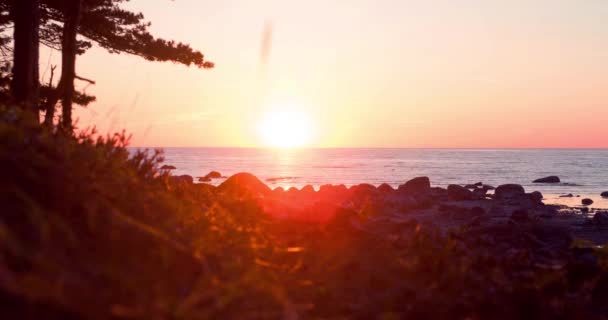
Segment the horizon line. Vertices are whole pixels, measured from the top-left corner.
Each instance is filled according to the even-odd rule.
[[[308,147],[286,148],[261,147],[243,146],[241,147],[237,146],[128,146],[128,148],[151,149],[166,149],[170,148],[191,149],[251,149],[264,150],[287,151],[310,150],[335,149],[361,149],[374,150],[372,149],[383,150],[408,149],[413,150],[608,150],[608,147]]]

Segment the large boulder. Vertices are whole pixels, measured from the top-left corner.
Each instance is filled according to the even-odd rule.
[[[595,202],[593,200],[588,198],[585,198],[581,200],[581,204],[587,206],[591,205]]]
[[[421,193],[425,193],[429,192],[431,188],[430,181],[429,177],[423,176],[425,177],[418,177],[414,178],[399,186],[398,190],[401,191],[414,194]]]
[[[242,194],[249,193],[255,195],[267,195],[271,193],[271,189],[256,177],[249,173],[237,173],[229,178],[218,186],[218,191],[223,192],[235,194]]]
[[[448,197],[452,200],[460,201],[465,200],[469,200],[473,199],[473,192],[466,188],[459,185],[452,185],[454,184],[447,186],[447,191]]]
[[[601,197],[608,198],[608,191],[603,192],[601,193]]]
[[[498,186],[495,190],[495,198],[498,200],[504,200],[517,199],[525,197],[525,190],[521,185],[517,184],[506,184]]]
[[[559,183],[561,182],[559,177],[557,176],[548,176],[546,177],[537,179],[532,182],[534,183]]]

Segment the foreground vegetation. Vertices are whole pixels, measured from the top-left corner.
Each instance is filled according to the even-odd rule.
[[[608,314],[608,251],[573,239],[560,229],[548,229],[533,222],[527,224],[456,230],[447,235],[413,221],[397,224],[378,233],[356,227],[353,220],[363,223],[383,212],[341,210],[327,224],[271,218],[248,191],[238,189],[238,185],[221,188],[175,181],[158,169],[163,157],[158,152],[130,155],[125,148],[128,141],[124,134],[100,139],[92,133],[73,135],[44,129],[15,110],[0,111],[0,205],[0,304],[7,319],[203,319],[207,318],[270,319],[277,318],[370,319],[422,318],[501,319],[525,318],[548,319],[605,318]],[[538,245],[539,240],[552,243],[552,251]]]

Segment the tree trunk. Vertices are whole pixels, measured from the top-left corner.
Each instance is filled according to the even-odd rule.
[[[77,52],[77,33],[81,14],[82,0],[69,0],[66,6],[64,14],[65,20],[63,28],[62,43],[62,75],[60,80],[62,105],[62,125],[65,130],[72,131],[72,106],[75,89],[74,87],[76,58]]]
[[[14,35],[14,55],[13,78],[11,89],[13,97],[16,103],[23,106],[30,111],[38,114],[39,68],[39,36],[40,0],[15,0],[13,3]]]

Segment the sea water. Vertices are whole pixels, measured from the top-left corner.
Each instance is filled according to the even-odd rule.
[[[600,194],[608,189],[608,149],[364,149],[356,148],[276,150],[272,149],[238,148],[164,148],[165,164],[173,165],[178,168],[172,172],[177,175],[186,174],[196,177],[203,176],[213,169],[227,176],[240,172],[248,172],[254,174],[271,187],[300,187],[310,184],[316,188],[325,184],[340,184],[351,185],[365,183],[376,185],[387,183],[395,187],[414,177],[421,176],[430,176],[432,185],[444,187],[450,184],[466,184],[480,182],[494,186],[506,183],[517,183],[525,187],[526,191],[540,190],[545,196],[545,202],[578,205],[583,197],[591,197],[595,202],[592,207],[608,208],[608,199],[601,199]],[[560,176],[562,184],[538,184],[531,181],[550,175]],[[558,196],[572,193],[574,198],[564,198]],[[220,184],[224,179],[216,179],[211,184]]]

